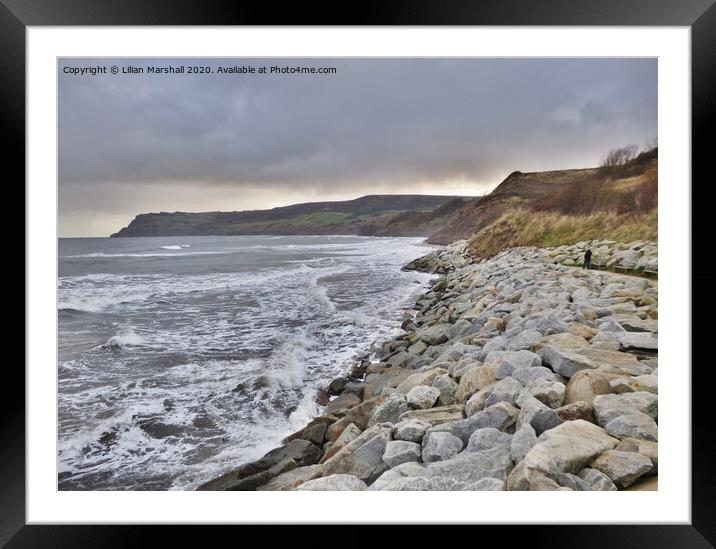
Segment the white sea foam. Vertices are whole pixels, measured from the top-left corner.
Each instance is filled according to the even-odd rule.
[[[105,344],[68,358],[60,367],[59,471],[71,479],[60,488],[83,489],[190,489],[244,462],[258,458],[321,411],[314,402],[315,388],[343,372],[356,351],[366,350],[373,341],[397,333],[401,307],[411,304],[429,275],[401,272],[399,267],[422,252],[405,239],[363,239],[331,249],[314,249],[320,256],[294,263],[292,253],[304,253],[307,246],[299,245],[286,255],[284,264],[256,271],[237,272],[116,274],[92,273],[63,277],[59,288],[60,306],[89,312],[79,316],[86,330],[107,330]]]

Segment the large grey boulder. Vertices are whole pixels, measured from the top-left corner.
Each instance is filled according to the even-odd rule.
[[[354,475],[369,484],[384,472],[389,467],[382,459],[387,445],[392,437],[393,426],[389,424],[378,424],[366,430],[354,440],[340,450],[328,460],[324,462],[324,475],[341,474]]]
[[[403,463],[419,461],[421,456],[421,446],[416,443],[404,441],[390,441],[387,445],[382,460],[391,468],[392,468]]]
[[[537,442],[537,436],[535,430],[529,423],[525,423],[514,434],[511,439],[510,449],[512,458],[516,464],[522,461],[529,451]]]
[[[368,425],[372,426],[379,423],[385,423],[387,422],[396,423],[400,421],[400,416],[409,409],[408,404],[403,394],[393,393],[386,398],[380,405],[376,407],[371,417]]]
[[[498,382],[494,387],[490,394],[485,401],[485,406],[488,407],[499,402],[507,402],[514,405],[523,389],[523,385],[511,377],[506,377]]]
[[[422,464],[415,462],[407,462],[396,466],[386,471],[369,486],[369,490],[374,491],[388,490],[394,482],[404,478],[427,477],[428,473],[426,468]]]
[[[428,345],[432,346],[444,343],[450,339],[452,335],[452,325],[447,323],[442,324],[436,324],[436,325],[421,329],[417,332],[417,336]]]
[[[427,463],[437,461],[445,460],[450,458],[462,450],[463,446],[462,440],[455,436],[447,432],[432,432],[428,431],[425,436],[422,443],[422,462]]]
[[[363,491],[367,489],[367,485],[360,479],[352,475],[346,474],[335,474],[324,477],[308,481],[294,489],[298,491]]]
[[[505,402],[501,402],[460,421],[449,422],[432,427],[428,432],[448,432],[456,436],[462,440],[464,444],[468,444],[470,436],[477,430],[491,427],[500,430],[504,430],[512,426],[517,419],[519,412],[515,407]]]
[[[658,351],[658,338],[650,333],[637,333],[626,332],[617,334],[621,350],[627,351],[634,350]]]
[[[518,351],[511,352],[505,355],[497,371],[496,375],[497,379],[502,379],[511,375],[516,370],[533,367],[540,366],[542,365],[542,361],[539,355],[527,350],[520,350]]]
[[[446,477],[452,479],[457,479],[468,484],[487,478],[494,478],[500,480],[506,480],[513,466],[512,460],[508,449],[502,446],[477,452],[462,452],[448,460],[431,463],[427,464],[427,470],[432,477]]]
[[[566,377],[570,378],[579,371],[587,369],[598,369],[605,371],[634,375],[649,373],[644,367],[640,365],[636,357],[630,354],[617,351],[612,351],[593,348],[582,338],[576,338],[588,344],[584,346],[578,346],[575,341],[571,341],[566,344],[556,344],[552,342],[543,343],[541,348],[538,352],[544,362],[554,371]]]
[[[435,378],[432,386],[439,391],[438,403],[443,406],[453,404],[458,385],[448,374],[444,374]]]
[[[641,391],[637,392],[620,394],[608,394],[596,396],[593,402],[593,409],[595,417],[600,425],[604,425],[617,417],[635,412],[640,412],[646,414],[652,418],[658,417],[658,396],[652,393]]]
[[[436,388],[422,385],[413,388],[407,393],[406,398],[408,405],[413,408],[422,409],[431,408],[435,403],[440,395],[440,391]]]
[[[615,450],[609,450],[600,455],[591,465],[591,467],[603,473],[611,479],[615,485],[625,488],[630,485],[643,475],[651,470],[652,464],[650,459],[638,453],[632,452],[623,452]]]
[[[493,448],[499,445],[508,446],[509,448],[512,439],[512,435],[493,428],[478,429],[470,436],[466,450],[474,452]]]
[[[505,348],[510,351],[528,350],[543,339],[543,334],[535,329],[529,329],[524,331],[523,331],[518,335],[510,340],[506,345]]]
[[[534,429],[538,436],[544,432],[561,424],[562,420],[555,410],[550,408],[538,400],[527,392],[522,392],[517,399],[517,405],[521,408],[517,420],[517,427],[518,431],[524,424],[530,424]]]
[[[611,435],[621,439],[628,438],[644,439],[650,441],[658,441],[658,427],[655,421],[647,415],[637,411],[631,413],[619,416],[606,423],[604,427]]]
[[[556,376],[549,368],[542,366],[537,366],[535,367],[522,369],[514,371],[511,376],[514,379],[519,383],[526,387],[530,387],[543,381],[556,381]]]
[[[414,419],[410,420],[401,421],[395,425],[393,432],[393,439],[400,441],[404,441],[417,443],[421,442],[427,429],[431,427],[430,423]]]

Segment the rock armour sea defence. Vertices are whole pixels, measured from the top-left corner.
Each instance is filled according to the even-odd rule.
[[[284,444],[257,461],[243,465],[199,487],[204,490],[512,490],[607,491],[656,487],[658,468],[658,295],[655,281],[603,271],[572,268],[587,245],[608,264],[623,262],[656,269],[655,243],[585,243],[553,249],[511,248],[488,260],[473,260],[462,241],[411,262],[406,268],[442,274],[405,314],[400,335],[378,344],[354,363],[345,377],[334,380],[317,395],[325,407],[323,415],[284,439]]]

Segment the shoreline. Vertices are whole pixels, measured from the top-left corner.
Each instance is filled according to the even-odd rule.
[[[441,275],[404,315],[400,334],[358,353],[349,373],[334,380],[316,396],[323,412],[259,460],[246,463],[199,486],[198,490],[587,490],[650,489],[657,482],[658,294],[645,280],[618,274],[572,269],[587,245],[609,263],[656,264],[656,243],[644,242],[625,244],[603,241],[541,249],[528,247],[508,249],[487,260],[476,261],[468,254],[465,240],[433,250],[402,268]],[[553,470],[555,460],[541,464],[546,454],[566,465]]]

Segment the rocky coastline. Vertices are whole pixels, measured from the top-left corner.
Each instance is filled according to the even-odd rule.
[[[317,401],[324,406],[323,414],[283,440],[283,446],[200,486],[198,490],[599,490],[656,490],[658,470],[658,297],[656,281],[604,271],[575,268],[587,247],[608,266],[623,264],[654,271],[657,267],[657,243],[645,241],[626,243],[592,241],[556,248],[512,247],[487,260],[470,257],[466,241],[461,241],[431,252],[403,267],[441,275],[405,314],[400,336],[378,344],[354,362],[349,372],[318,392]]]

